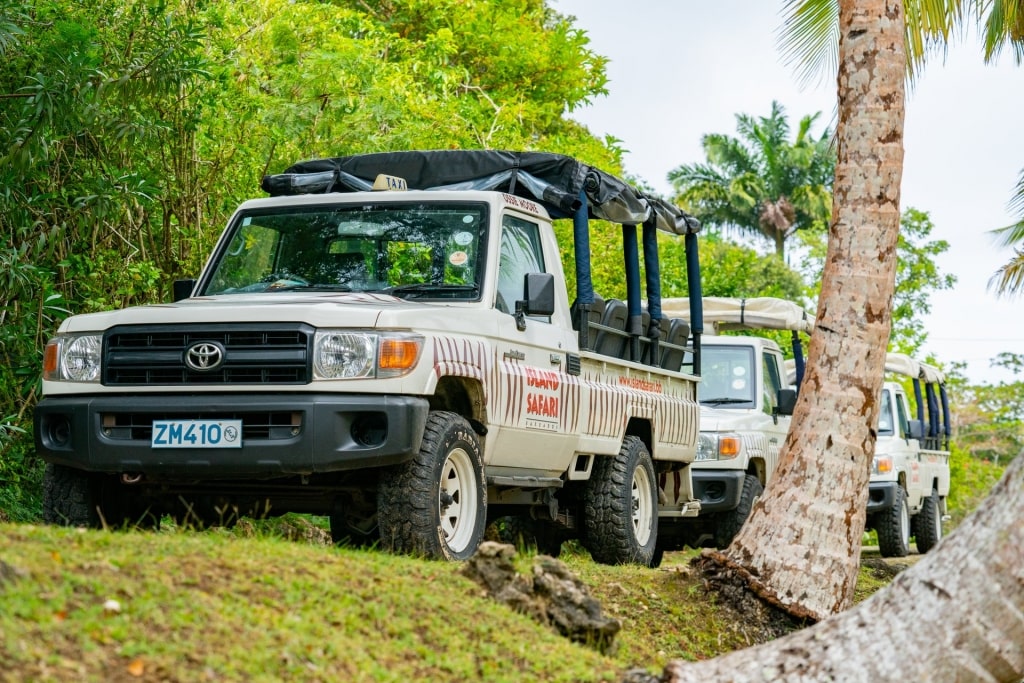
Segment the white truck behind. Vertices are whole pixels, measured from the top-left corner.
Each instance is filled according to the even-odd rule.
[[[882,391],[876,443],[869,488],[867,528],[877,531],[880,552],[883,557],[904,557],[910,552],[910,537],[914,537],[918,553],[927,553],[942,538],[942,523],[947,517],[946,501],[950,490],[949,444],[951,427],[948,401],[942,371],[902,354],[889,352],[885,366],[887,372],[911,378],[915,399],[916,413],[910,413],[910,403],[903,386],[899,382],[885,381]]]
[[[694,494],[701,502],[700,516],[677,520],[677,524],[663,524],[659,533],[664,550],[674,550],[685,546],[725,548],[737,533],[777,467],[780,449],[789,429],[797,394],[786,381],[784,354],[775,340],[749,335],[722,335],[727,331],[778,330],[791,331],[794,354],[802,369],[803,343],[800,334],[810,334],[814,316],[793,302],[771,297],[744,298],[704,297],[702,301],[703,319],[716,333],[702,337],[701,381],[697,395],[701,406],[698,456],[691,469]],[[662,302],[663,311],[684,316],[689,309],[688,299],[667,299]]]
[[[235,211],[199,279],[175,282],[175,302],[67,318],[46,348],[42,399],[35,410],[35,444],[46,465],[43,518],[50,523],[92,526],[157,525],[164,515],[195,526],[230,524],[241,515],[266,516],[292,511],[329,516],[334,539],[446,559],[472,556],[489,521],[512,513],[533,519],[549,544],[579,537],[598,562],[651,564],[657,544],[658,520],[696,517],[700,508],[689,479],[697,448],[701,318],[698,309],[691,325],[662,315],[658,277],[657,230],[684,238],[691,295],[699,299],[698,222],[680,211],[595,168],[556,154],[489,151],[430,151],[372,154],[302,162],[262,182],[270,197],[246,201]],[[619,225],[628,299],[604,301],[592,290],[589,233],[592,217]],[[572,218],[576,300],[572,305],[551,218]],[[648,305],[642,308],[638,231],[642,247]]]

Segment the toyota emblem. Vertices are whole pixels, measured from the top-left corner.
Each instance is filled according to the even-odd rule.
[[[211,371],[216,369],[221,366],[224,361],[225,353],[225,349],[221,344],[214,342],[198,342],[189,347],[185,353],[185,364],[192,370],[202,372]]]

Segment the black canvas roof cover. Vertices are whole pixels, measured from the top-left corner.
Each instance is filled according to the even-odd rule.
[[[658,229],[677,234],[696,233],[700,228],[700,222],[668,202],[640,191],[618,178],[567,156],[552,153],[485,150],[434,150],[378,153],[304,161],[294,164],[281,174],[264,176],[262,189],[273,196],[371,190],[375,178],[382,173],[404,178],[411,190],[496,190],[533,200],[543,205],[553,218],[570,218],[580,206],[580,192],[585,189],[590,217],[625,225],[640,225],[653,218]]]

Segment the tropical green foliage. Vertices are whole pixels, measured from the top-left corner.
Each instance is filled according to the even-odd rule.
[[[744,114],[736,115],[738,138],[722,134],[703,135],[702,144],[707,159],[705,163],[684,164],[671,171],[668,176],[677,193],[677,201],[707,225],[733,229],[766,238],[771,242],[779,259],[785,259],[785,241],[798,230],[815,229],[822,231],[827,227],[831,212],[831,188],[834,176],[835,153],[830,144],[831,132],[827,129],[816,138],[810,131],[821,113],[801,118],[793,142],[789,142],[790,130],[782,105],[774,101],[769,116],[757,118]]]
[[[258,194],[260,177],[301,159],[387,149],[482,147],[541,149],[571,154],[619,174],[621,151],[562,115],[605,91],[605,60],[588,49],[585,35],[539,0],[404,0],[397,2],[336,3],[265,0],[244,3],[195,0],[35,0],[0,4],[0,335],[0,429],[2,485],[32,478],[30,415],[37,397],[43,345],[69,311],[79,313],[168,299],[172,279],[197,273],[226,218],[240,199]]]
[[[973,386],[959,385],[954,386],[957,407],[956,416],[957,433],[956,440],[973,458],[1003,463],[1024,452],[1024,354],[1002,352],[992,364],[1005,370],[1010,379],[991,384]]]

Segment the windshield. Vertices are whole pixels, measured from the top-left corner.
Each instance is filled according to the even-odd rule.
[[[238,216],[201,292],[206,295],[292,291],[296,290],[382,292],[406,298],[429,299],[479,300],[481,291],[486,248],[487,207],[484,203],[435,203],[321,206],[250,210]]]
[[[884,389],[882,393],[882,401],[878,423],[878,435],[893,435],[895,432],[892,415],[892,403],[890,389]]]
[[[754,354],[752,349],[748,347],[718,346],[708,345],[702,347],[701,369],[702,373],[697,393],[699,402],[710,407],[735,408],[751,409],[756,407],[755,394]]]

